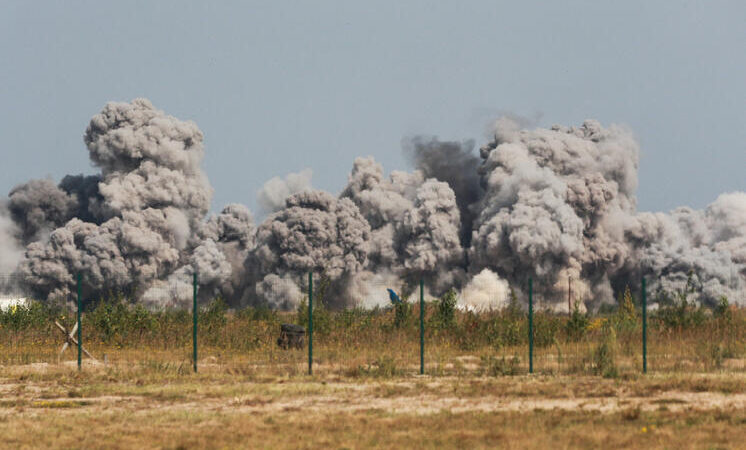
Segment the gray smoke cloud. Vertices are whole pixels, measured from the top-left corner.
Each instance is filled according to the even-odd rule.
[[[253,218],[252,214],[246,206],[239,204],[228,204],[219,214],[211,216],[202,227],[199,234],[202,239],[210,239],[216,242],[228,244],[235,244],[244,249],[248,249],[254,246],[255,232]]]
[[[447,183],[455,194],[461,218],[460,235],[461,243],[466,249],[470,245],[473,223],[476,212],[474,208],[475,203],[481,199],[483,192],[479,177],[478,170],[481,161],[478,155],[473,153],[474,141],[470,140],[461,142],[451,141],[441,141],[434,137],[430,138],[420,136],[404,140],[403,146],[405,153],[417,169],[421,171],[426,178],[433,178]]]
[[[653,288],[668,297],[675,293],[684,291],[688,284],[695,291],[693,295],[702,303],[713,304],[722,296],[741,303],[745,303],[744,292],[746,288],[746,200],[746,193],[736,192],[721,195],[702,212],[685,207],[676,209],[669,214],[651,213],[642,213],[630,219],[625,229],[626,236],[630,243],[632,259],[624,268],[623,275],[646,276],[653,280]]]
[[[623,128],[614,126],[604,129],[596,121],[587,121],[579,128],[553,127],[549,129],[523,130],[512,120],[504,118],[497,122],[494,141],[481,148],[482,165],[479,170],[485,193],[475,225],[471,250],[471,272],[488,267],[517,286],[526,286],[529,276],[541,282],[534,285],[549,298],[561,299],[569,278],[573,279],[574,292],[586,299],[611,292],[606,275],[617,271],[627,258],[629,253],[619,221],[634,214],[639,149],[631,133]]]
[[[21,231],[19,237],[25,244],[43,239],[53,230],[62,226],[74,217],[87,222],[97,223],[97,213],[100,209],[100,198],[98,188],[98,184],[101,180],[100,176],[68,175],[57,185],[50,179],[43,179],[33,180],[15,187],[9,192],[8,209],[14,221]]]
[[[255,245],[256,230],[251,213],[246,206],[239,204],[229,204],[219,214],[211,216],[204,224],[198,234],[200,241],[196,243],[196,248],[190,255],[191,268],[199,274],[201,283],[209,283],[209,289],[202,291],[203,295],[219,295],[231,304],[235,304],[242,295],[246,288],[246,278],[244,272],[244,265],[250,251]],[[214,267],[211,271],[204,269]]]
[[[418,171],[410,173],[394,171],[387,180],[384,176],[383,167],[371,157],[363,158],[355,158],[352,171],[348,179],[348,184],[341,194],[341,198],[348,198],[353,201],[371,227],[370,247],[367,266],[369,270],[394,270],[401,268],[400,259],[395,239],[395,229],[402,224],[405,213],[413,207],[417,189],[425,181],[422,173]]]
[[[172,308],[187,308],[191,305],[193,298],[193,274],[198,273],[198,301],[203,302],[219,297],[223,298],[230,297],[234,292],[233,281],[231,277],[233,273],[233,267],[221,245],[211,239],[207,239],[190,249],[187,263],[170,274],[166,280],[158,279],[153,280],[142,295],[141,301],[147,306],[153,309]]]
[[[0,202],[0,273],[9,273],[13,271],[21,260],[23,255],[23,249],[17,237],[21,234],[18,228],[10,217],[10,213],[7,208],[7,203],[3,198]]]
[[[279,309],[294,309],[303,298],[307,272],[316,272],[327,294],[324,300],[330,307],[388,305],[385,288],[402,288],[424,278],[429,294],[439,295],[451,288],[460,289],[462,308],[504,307],[510,287],[522,292],[530,277],[543,302],[556,311],[565,307],[569,278],[574,298],[594,307],[613,300],[627,285],[638,289],[640,277],[647,277],[655,298],[663,299],[689,288],[695,301],[710,305],[724,295],[733,301],[746,305],[746,192],[724,193],[702,211],[683,207],[668,213],[640,213],[635,210],[639,147],[629,129],[588,120],[580,126],[527,129],[513,118],[500,118],[494,127],[494,139],[474,154],[472,141],[444,142],[431,137],[406,139],[403,149],[416,168],[412,172],[392,171],[389,176],[372,157],[356,158],[346,186],[338,196],[311,189],[311,169],[269,180],[258,194],[259,205],[270,214],[256,227],[249,209],[237,203],[226,206],[220,213],[207,216],[213,191],[200,165],[204,156],[203,135],[195,123],[171,117],[142,98],[128,103],[110,103],[92,118],[83,138],[98,174],[66,176],[59,184],[45,178],[16,186],[0,205],[0,271],[20,274],[34,297],[51,300],[71,298],[77,273],[82,273],[87,297],[118,290],[152,308],[187,306],[191,300],[191,275],[199,273],[201,302],[221,295],[231,306],[263,305]]]
[[[628,284],[637,286],[642,275],[650,277],[653,288],[673,292],[684,289],[690,273],[697,274],[699,302],[712,303],[721,294],[736,300],[744,285],[743,264],[738,257],[743,251],[743,239],[734,229],[743,228],[742,193],[724,195],[703,212],[681,207],[670,214],[636,213],[636,191],[639,148],[631,132],[620,126],[602,127],[597,121],[586,121],[581,127],[522,130],[510,119],[501,119],[496,125],[495,140],[481,149],[482,163],[479,170],[485,191],[473,234],[470,273],[487,267],[515,285],[524,286],[530,276],[540,283],[538,289],[548,298],[560,303],[571,277],[575,294],[593,305],[613,299],[613,293]],[[723,231],[711,232],[717,220],[727,223]],[[727,219],[712,219],[724,213]]]
[[[267,181],[260,190],[257,195],[257,200],[261,209],[266,213],[270,213],[278,211],[284,207],[286,199],[295,193],[312,190],[312,186],[311,181],[313,172],[309,167],[297,173],[290,173],[283,178],[279,177],[274,177]]]
[[[353,202],[345,198],[339,199],[323,191],[308,191],[295,194],[287,198],[285,208],[271,215],[257,228],[256,245],[247,259],[247,269],[257,274],[257,279],[268,285],[278,279],[266,279],[270,274],[300,284],[305,273],[312,272],[321,273],[338,286],[362,270],[366,262],[369,249],[370,226]],[[347,303],[343,295],[334,299],[326,299],[333,306],[343,306]],[[266,295],[266,288],[263,290],[255,294]],[[280,303],[275,300],[268,300],[272,303]]]
[[[101,175],[81,175],[68,175],[63,178],[59,184],[59,188],[75,199],[77,207],[72,216],[86,222],[101,224],[102,198],[99,192],[99,184],[101,181]]]
[[[414,280],[423,278],[436,293],[441,293],[451,287],[460,285],[463,280],[464,253],[459,241],[460,217],[454,192],[447,183],[429,179],[417,189],[412,209],[406,210],[402,222],[395,231],[397,246],[400,250],[400,262],[403,266],[408,277]]]
[[[265,274],[274,271],[305,273],[312,271],[323,272],[333,279],[359,271],[366,261],[370,228],[355,205],[347,199],[338,199],[322,191],[311,191],[294,194],[286,200],[286,208],[272,215],[257,229],[257,243],[254,253]]]
[[[371,226],[370,249],[366,266],[350,283],[350,293],[359,296],[361,304],[371,304],[372,283],[378,283],[383,279],[397,278],[414,282],[422,278],[429,282],[434,293],[441,293],[448,288],[460,284],[463,280],[465,262],[463,249],[459,241],[461,222],[455,193],[447,183],[425,178],[422,170],[416,170],[412,173],[393,171],[388,179],[384,177],[383,167],[370,157],[356,159],[346,187],[340,197],[351,199]]]
[[[199,228],[210,203],[212,190],[200,166],[203,157],[202,134],[194,123],[181,121],[157,109],[146,99],[137,99],[129,103],[110,103],[98,114],[92,118],[84,137],[92,162],[102,170],[98,177],[68,177],[61,183],[71,194],[48,181],[11,193],[11,203],[21,204],[42,207],[25,207],[25,217],[39,216],[44,220],[40,223],[58,225],[83,204],[89,207],[87,213],[76,216],[100,218],[100,222],[85,222],[77,217],[51,232],[48,241],[33,242],[27,247],[25,259],[18,269],[36,295],[61,297],[68,296],[74,283],[74,273],[83,273],[86,289],[93,291],[122,290],[136,295],[156,281],[164,279],[183,265],[189,239]],[[27,194],[29,191],[37,196],[46,193],[67,201],[59,211]],[[207,244],[194,255],[210,255],[213,249]],[[218,272],[224,267],[219,262],[211,261]]]
[[[63,225],[73,217],[78,208],[77,199],[60,188],[50,179],[41,179],[30,181],[15,187],[10,191],[8,205],[9,212],[21,231],[20,239],[25,243],[40,240],[42,236]]]
[[[127,210],[139,211],[151,208],[158,209],[175,208],[183,212],[191,223],[201,221],[209,207],[213,190],[200,166],[204,153],[202,142],[204,136],[195,123],[176,119],[157,109],[147,99],[136,99],[129,103],[110,103],[98,114],[92,118],[84,137],[92,162],[101,169],[102,180],[99,184],[99,189],[104,202],[104,212],[113,217]]]
[[[701,242],[711,244],[715,251],[724,251],[729,253],[732,260],[737,264],[746,265],[746,192],[733,192],[720,195],[713,203],[709,205],[705,212],[709,226],[705,229],[710,231],[709,237],[703,233],[704,237]],[[741,266],[741,275],[746,276],[746,266]]]
[[[288,311],[296,309],[305,296],[299,286],[299,281],[297,277],[287,274],[282,277],[274,274],[269,274],[262,279],[256,286],[257,299],[256,304],[268,307],[272,309],[276,309]]]

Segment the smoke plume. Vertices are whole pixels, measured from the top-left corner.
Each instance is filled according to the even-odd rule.
[[[370,226],[353,202],[346,198],[338,199],[330,194],[320,191],[307,191],[292,195],[287,199],[285,208],[271,215],[257,229],[256,244],[247,261],[250,269],[264,275],[261,279],[265,283],[276,282],[278,278],[266,279],[271,275],[278,275],[285,280],[293,279],[298,283],[307,272],[321,273],[338,287],[362,269],[366,263],[369,245]],[[346,298],[338,298],[329,301],[336,306],[346,305]],[[271,304],[278,302],[268,299]]]
[[[313,172],[309,167],[297,173],[290,173],[283,178],[279,177],[274,177],[267,181],[260,190],[257,195],[257,200],[262,210],[267,213],[276,212],[283,208],[288,197],[299,192],[308,191],[312,189],[311,181]]]
[[[459,232],[460,218],[454,192],[446,183],[430,179],[425,182],[417,189],[412,209],[406,210],[401,224],[396,229],[396,244],[400,254],[400,261],[406,275],[414,280],[424,278],[435,292],[443,292],[451,287],[460,285],[463,280],[463,250],[459,242]]]
[[[709,217],[722,211],[721,204],[726,202],[737,211],[741,195],[733,194],[715,202],[704,213],[683,208],[668,214],[635,213],[639,148],[630,131],[618,126],[604,128],[596,121],[587,121],[578,128],[553,127],[549,129],[522,130],[510,119],[502,119],[496,124],[495,140],[481,149],[482,163],[479,170],[485,191],[473,234],[470,272],[488,267],[517,286],[525,286],[529,276],[542,283],[537,287],[546,297],[560,299],[569,279],[573,280],[573,290],[578,296],[596,303],[613,300],[612,294],[630,284],[636,287],[642,275],[650,277],[654,289],[670,292],[684,291],[690,273],[696,273],[700,282],[695,300],[711,304],[721,295],[736,296],[744,283],[743,275],[727,277],[727,273],[742,273],[744,265],[736,258],[743,246],[737,239],[731,241],[732,232],[726,232],[727,243],[721,243],[707,231],[712,226]],[[729,218],[728,228],[744,223],[739,213],[726,213]]]
[[[208,264],[213,266],[220,265],[223,269],[217,272],[223,276],[212,276],[209,290],[201,291],[206,295],[221,295],[224,299],[231,301],[241,296],[246,287],[246,278],[244,272],[244,265],[250,250],[254,248],[256,230],[251,213],[246,206],[239,204],[229,204],[217,215],[212,216],[206,221],[199,234],[200,240],[196,245],[213,249],[209,252],[194,251],[190,257],[192,271],[196,271],[200,276],[202,284],[206,282],[201,266],[205,265],[200,255],[215,255],[215,258],[222,259],[225,263],[214,260]]]
[[[440,141],[436,138],[417,137],[404,141],[404,150],[416,168],[420,170],[426,178],[434,178],[448,184],[454,192],[461,217],[460,234],[461,243],[466,249],[470,244],[472,227],[475,216],[473,206],[482,196],[483,192],[477,170],[480,163],[479,157],[472,152],[475,144],[472,140],[462,142],[446,141]]]
[[[389,305],[386,288],[397,289],[405,298],[422,278],[430,295],[440,295],[452,288],[459,290],[461,306],[472,309],[499,308],[506,304],[511,288],[524,295],[530,277],[545,307],[559,311],[566,307],[567,291],[591,308],[610,302],[627,287],[639,290],[639,279],[647,276],[653,300],[661,302],[686,294],[691,301],[710,305],[722,297],[746,305],[746,192],[724,193],[702,211],[682,207],[668,213],[636,212],[636,199],[639,146],[629,129],[588,120],[578,127],[525,128],[525,124],[505,116],[496,122],[493,139],[473,154],[473,141],[447,142],[421,137],[404,140],[403,149],[414,165],[413,172],[393,171],[387,176],[372,156],[355,158],[347,184],[338,195],[311,189],[311,169],[270,179],[258,194],[259,205],[269,215],[257,226],[245,205],[229,204],[219,214],[208,215],[213,190],[200,165],[204,156],[203,136],[196,124],[167,115],[143,98],[128,103],[110,103],[91,119],[83,139],[98,174],[65,176],[59,184],[49,179],[33,180],[12,189],[7,200],[0,203],[0,271],[19,273],[30,296],[48,300],[69,298],[81,273],[86,299],[117,291],[152,308],[188,306],[192,296],[191,276],[198,273],[200,302],[220,296],[233,306],[262,305],[279,309],[295,309],[303,298],[307,272],[316,272],[325,304],[332,307]]]
[[[101,169],[100,178],[66,178],[61,185],[69,189],[72,195],[46,181],[26,185],[11,192],[11,210],[20,226],[25,228],[24,237],[39,234],[39,224],[61,226],[51,232],[48,241],[31,242],[19,270],[35,295],[62,297],[68,295],[74,283],[74,273],[82,273],[87,290],[100,292],[111,288],[136,294],[138,290],[166,277],[182,265],[188,241],[198,228],[209,206],[212,190],[200,166],[203,155],[202,134],[194,123],[181,121],[158,110],[146,99],[137,99],[130,103],[108,103],[99,114],[92,118],[84,137],[92,162]],[[78,217],[96,217],[98,222],[86,222],[77,217],[64,223],[82,204],[90,209]],[[55,207],[38,198],[41,194],[53,196],[61,206]],[[34,217],[40,218],[35,225],[26,224]]]
[[[0,200],[0,273],[9,273],[13,271],[22,258],[23,254],[23,250],[17,239],[19,232],[8,211],[5,200]]]
[[[384,178],[383,167],[371,157],[366,158],[356,158],[346,187],[342,192],[341,196],[352,200],[371,227],[371,234],[368,267],[373,270],[384,270],[399,266],[399,257],[394,240],[395,229],[402,224],[405,213],[412,208],[417,189],[424,181],[424,177],[418,171],[412,174],[404,172],[393,172],[388,180]]]
[[[25,243],[39,240],[43,235],[63,225],[72,218],[77,207],[77,202],[75,197],[69,195],[61,189],[50,179],[30,180],[24,184],[17,186],[10,191],[9,197],[8,208],[14,220],[22,231],[20,238]]]
[[[387,180],[383,174],[383,167],[370,158],[356,158],[346,187],[340,195],[344,198],[351,198],[371,227],[370,248],[365,272],[390,273],[400,278],[414,282],[420,278],[428,280],[434,293],[441,293],[449,288],[462,282],[464,271],[464,251],[459,242],[460,216],[455,194],[448,184],[431,178],[427,180],[420,170],[410,173],[394,171]],[[362,279],[375,279],[372,275],[362,273]],[[358,290],[368,291],[357,279]],[[360,294],[364,299],[368,294]]]

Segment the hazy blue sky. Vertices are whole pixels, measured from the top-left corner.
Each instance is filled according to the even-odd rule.
[[[684,204],[702,208],[723,191],[746,190],[746,2],[682,1],[413,2],[349,1],[331,2],[103,2],[0,2],[0,192],[30,178],[93,172],[81,137],[89,120],[109,100],[127,101],[142,95],[173,116],[195,120],[206,135],[205,167],[215,191],[213,210],[236,200],[254,208],[256,191],[269,177],[312,167],[315,186],[336,192],[343,186],[355,155],[374,155],[388,170],[408,167],[401,153],[401,137],[425,133],[447,139],[473,138],[481,145],[490,122],[502,111],[538,118],[538,125],[579,124],[586,118],[630,125],[642,145],[639,197],[640,210],[666,210]]]

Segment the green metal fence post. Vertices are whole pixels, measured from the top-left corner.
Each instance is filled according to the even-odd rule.
[[[643,369],[643,373],[647,373],[647,310],[646,287],[646,281],[644,277],[642,279],[642,335]]]
[[[529,373],[532,374],[533,372],[533,350],[534,344],[533,321],[533,287],[532,278],[529,278],[529,306],[528,316],[529,324],[528,322],[529,346]]]
[[[308,363],[308,371],[309,375],[312,375],[313,369],[313,277],[312,272],[309,272],[308,277],[308,296],[309,300],[308,305]]]
[[[198,310],[197,303],[198,281],[198,276],[196,272],[193,275],[193,369],[195,373],[197,372],[198,364],[197,362],[198,354],[197,333],[198,329]]]
[[[424,336],[424,282],[421,278],[420,283],[420,374],[424,376],[424,343],[425,345]]]
[[[82,292],[82,276],[80,272],[77,275],[77,334],[78,346],[77,364],[78,370],[81,370],[82,360],[82,331],[81,314]]]

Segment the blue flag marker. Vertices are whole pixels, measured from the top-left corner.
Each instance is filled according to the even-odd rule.
[[[389,294],[390,301],[394,304],[398,303],[402,303],[402,302],[398,295],[391,289],[387,288],[387,290]]]

